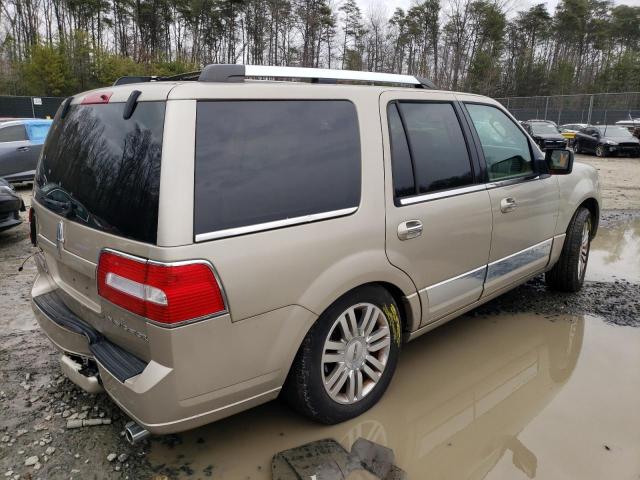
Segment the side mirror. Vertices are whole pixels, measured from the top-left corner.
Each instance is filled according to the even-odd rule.
[[[590,135],[594,138],[599,138],[600,134],[599,136],[599,133],[595,132]]]
[[[549,169],[549,173],[553,175],[566,175],[571,173],[572,171],[574,160],[574,152],[567,149],[554,149],[545,151],[545,161]]]

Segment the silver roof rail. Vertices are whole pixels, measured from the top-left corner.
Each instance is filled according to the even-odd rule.
[[[310,79],[313,83],[335,83],[339,81],[354,81],[372,83],[400,84],[420,88],[437,88],[430,80],[408,75],[347,70],[340,70],[313,68],[270,66],[226,64],[212,64],[206,66],[200,74],[197,81],[206,82],[242,82],[246,77]]]

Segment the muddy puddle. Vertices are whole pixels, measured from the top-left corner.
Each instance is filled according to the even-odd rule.
[[[635,218],[626,222],[607,228],[600,228],[592,245],[586,277],[586,281],[610,281],[618,279],[623,279],[633,282],[640,282],[640,218]]]
[[[359,437],[393,449],[396,464],[411,479],[459,479],[578,478],[583,479],[636,478],[640,472],[640,329],[609,325],[592,316],[545,316],[530,314],[500,315],[459,318],[405,346],[392,384],[379,404],[357,419],[335,426],[320,426],[298,416],[276,401],[184,434],[152,441],[149,459],[153,469],[174,478],[271,479],[271,459],[277,452],[322,439],[336,439],[347,451]]]

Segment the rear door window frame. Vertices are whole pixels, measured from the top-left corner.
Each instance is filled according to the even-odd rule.
[[[459,101],[452,99],[413,99],[399,98],[387,101],[385,108],[389,141],[392,142],[391,128],[388,110],[391,105],[395,105],[401,120],[404,137],[410,155],[414,181],[414,194],[398,197],[395,192],[395,185],[392,173],[392,190],[395,207],[399,207],[475,192],[486,188],[484,184],[485,168],[478,155],[478,151],[473,138],[472,133]],[[467,151],[472,177],[472,183],[465,185],[424,193],[418,193],[417,181],[415,169],[415,161],[409,137],[406,131],[405,119],[399,104],[403,103],[436,104],[448,104],[452,106],[460,127]],[[393,149],[390,144],[390,151],[391,171],[393,171]]]
[[[12,129],[10,128],[17,128],[22,130],[24,137],[25,138],[13,140],[6,140],[4,141],[0,140],[0,144],[7,143],[22,142],[29,141],[29,137],[25,124],[21,123],[10,125],[6,125],[4,126],[0,125],[0,131]]]

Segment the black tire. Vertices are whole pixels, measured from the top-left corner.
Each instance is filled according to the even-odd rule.
[[[326,424],[336,424],[353,418],[363,413],[377,403],[387,389],[396,367],[400,349],[402,330],[398,307],[391,294],[380,286],[368,285],[349,292],[332,304],[318,319],[307,334],[298,351],[282,391],[282,398],[296,411],[318,422]],[[361,399],[351,404],[340,403],[329,396],[322,379],[322,358],[325,342],[330,334],[335,321],[350,307],[361,303],[369,303],[378,307],[385,314],[391,335],[389,352],[384,370],[374,387]]]
[[[587,267],[590,248],[590,243],[593,232],[593,224],[590,211],[582,206],[577,211],[572,220],[567,231],[565,240],[561,254],[559,259],[552,269],[545,273],[545,279],[546,283],[551,289],[565,292],[577,292],[582,288]],[[583,233],[586,224],[588,225],[589,233],[589,239],[587,248],[584,268],[580,272],[579,265],[581,252]]]
[[[606,153],[605,147],[602,145],[597,145],[595,151],[595,155],[598,157],[603,158],[607,156]]]
[[[578,154],[582,153],[582,149],[580,148],[580,144],[577,140],[575,141],[574,142],[573,149],[576,154]]]

